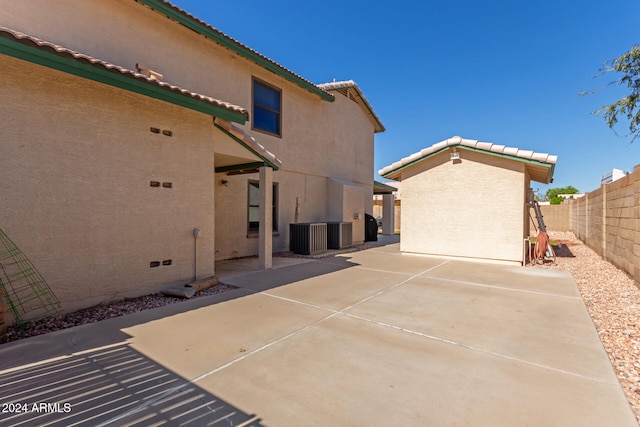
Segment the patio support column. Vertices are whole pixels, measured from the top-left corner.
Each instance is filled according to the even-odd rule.
[[[259,170],[259,268],[266,270],[272,268],[272,248],[273,216],[273,168],[266,166],[262,166]]]
[[[383,194],[382,199],[383,210],[382,219],[382,235],[393,235],[395,231],[395,220],[394,216],[395,212],[395,202],[393,194]]]

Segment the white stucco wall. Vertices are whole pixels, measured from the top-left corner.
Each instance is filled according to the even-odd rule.
[[[402,228],[401,247],[402,251],[444,256],[485,259],[518,263],[522,260],[524,204],[525,171],[523,163],[488,155],[462,150],[460,162],[451,162],[448,152],[441,153],[405,170],[402,174]]]
[[[4,119],[0,131],[0,169],[2,173],[2,203],[0,207],[0,226],[31,260],[62,302],[66,311],[114,299],[153,292],[169,284],[186,283],[195,277],[193,228],[202,229],[202,237],[199,241],[198,277],[214,275],[214,188],[212,174],[214,159],[211,117],[5,56],[0,55],[3,76],[0,80],[0,116]],[[150,126],[173,131],[173,137],[150,133]],[[172,182],[173,188],[152,188],[149,181]],[[170,260],[173,265],[150,268],[150,262]]]

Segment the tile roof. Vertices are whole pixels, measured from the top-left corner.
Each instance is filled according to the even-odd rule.
[[[0,25],[0,38],[12,39],[21,43],[30,45],[40,50],[86,64],[144,82],[201,102],[241,115],[248,119],[248,113],[245,108],[182,88],[159,80],[155,77],[146,75],[72,50],[11,29]],[[216,116],[216,123],[226,123],[225,130],[235,137],[247,149],[276,169],[280,167],[281,161],[253,138],[227,120]]]
[[[135,71],[93,57],[64,47],[17,31],[0,25],[0,37],[11,38],[23,44],[29,44],[41,50],[47,51],[61,57],[65,57],[113,72],[119,73],[124,76],[136,79],[167,90],[211,105],[220,108],[243,115],[248,120],[248,112],[245,108],[208,96],[197,93],[168,83]]]
[[[488,142],[481,142],[477,140],[465,139],[459,136],[455,136],[448,139],[444,140],[402,159],[401,160],[383,168],[378,172],[382,177],[398,176],[399,171],[422,160],[450,147],[457,147],[473,149],[478,151],[505,156],[516,160],[534,162],[540,164],[547,165],[548,174],[547,178],[549,182],[552,180],[553,172],[558,156],[545,153],[540,153],[529,150],[525,150],[514,147],[509,147]]]
[[[313,83],[253,49],[226,34],[188,12],[165,0],[137,0],[151,8],[167,15],[170,19],[174,19],[180,15],[184,17],[203,28],[209,31],[220,39],[212,39],[217,42],[221,39],[227,41],[226,45],[234,50],[238,53],[250,59],[254,58],[259,60],[262,64],[256,61],[260,65],[266,64],[274,71],[290,76],[289,80],[302,86],[315,91],[322,95],[326,99],[333,100],[333,95]],[[187,25],[191,29],[200,32],[198,28],[193,28]],[[167,8],[174,12],[167,14]],[[165,8],[158,7],[158,4],[164,5]],[[207,34],[202,34],[207,37]]]
[[[362,104],[370,114],[376,124],[376,132],[384,132],[385,128],[381,121],[364,95],[356,83],[352,80],[348,80],[335,82],[337,81],[316,85],[320,88],[326,91],[340,91],[345,93],[349,89],[353,89],[356,93],[356,102],[361,102]]]

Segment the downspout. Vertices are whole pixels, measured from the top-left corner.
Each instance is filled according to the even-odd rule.
[[[193,232],[194,240],[194,281],[197,280],[197,276],[198,268],[197,270],[198,262],[198,240],[201,236],[201,232],[200,228],[194,228]]]

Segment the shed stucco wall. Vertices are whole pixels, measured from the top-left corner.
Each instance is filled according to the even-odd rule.
[[[468,151],[462,151],[460,161],[451,161],[447,152],[436,155],[406,169],[402,174],[402,230],[401,247],[402,251],[444,256],[486,259],[521,263],[522,259],[524,231],[523,219],[525,215],[525,194],[524,189],[527,185],[524,164],[515,161]]]

